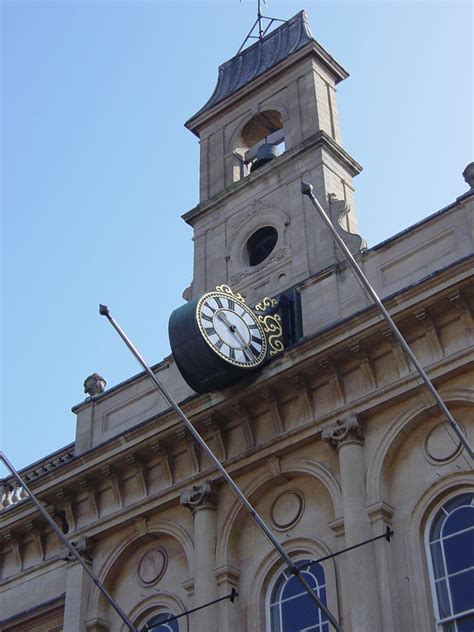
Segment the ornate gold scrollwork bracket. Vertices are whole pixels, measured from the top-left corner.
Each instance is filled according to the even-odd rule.
[[[273,298],[266,297],[253,308],[258,318],[267,337],[270,356],[274,356],[283,351],[284,349],[283,338],[282,319],[280,315],[275,313],[278,306],[278,300]],[[261,315],[257,312],[264,312]]]
[[[240,293],[236,293],[227,285],[223,284],[223,285],[216,286],[216,290],[217,292],[221,292],[233,297],[236,300],[240,302],[245,304],[245,299]]]

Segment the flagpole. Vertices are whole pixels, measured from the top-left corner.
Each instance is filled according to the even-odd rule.
[[[176,413],[192,437],[207,457],[210,462],[220,473],[266,538],[284,560],[292,574],[296,576],[310,597],[321,611],[322,610],[337,632],[343,632],[342,627],[332,613],[313,590],[302,574],[300,570],[280,544],[264,521],[250,503],[221,463],[208,446],[174,399],[157,377],[120,326],[111,315],[108,307],[104,305],[99,305],[99,313],[107,318],[122,339],[125,344],[148,375],[167,403]]]
[[[474,457],[474,452],[469,443],[461,428],[453,417],[420,363],[406,341],[375,291],[372,287],[350,251],[345,243],[334,227],[330,219],[313,193],[313,188],[312,184],[302,181],[301,184],[301,192],[309,198],[321,218],[329,230],[332,236],[346,257],[355,274],[362,284],[367,294],[374,302],[387,322],[390,328],[402,347],[405,353],[411,361],[433,396],[438,406],[447,419],[449,423],[468,453],[472,460]]]

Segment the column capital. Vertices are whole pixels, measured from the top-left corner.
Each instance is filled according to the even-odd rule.
[[[322,432],[322,438],[329,443],[335,448],[339,448],[342,445],[349,442],[363,444],[364,436],[363,429],[359,421],[356,413],[352,413],[345,417],[337,420],[335,425],[324,429]]]
[[[217,505],[217,495],[213,487],[213,483],[211,480],[207,480],[199,485],[193,485],[191,490],[184,491],[180,498],[181,505],[190,509],[193,513],[200,509],[215,509]]]
[[[77,540],[71,542],[73,546],[77,551],[86,563],[92,563],[93,555],[93,544],[88,536],[80,536]],[[60,556],[62,560],[69,561],[77,561],[66,546],[67,545],[62,544],[60,550]]]

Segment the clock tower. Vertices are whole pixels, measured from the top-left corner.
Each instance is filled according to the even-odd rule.
[[[194,272],[192,284],[183,295],[189,301],[223,282],[245,295],[249,304],[267,296],[276,295],[338,262],[338,256],[329,233],[300,191],[302,178],[313,183],[317,197],[330,214],[334,223],[354,253],[360,250],[363,243],[358,233],[352,178],[361,171],[361,166],[342,148],[336,97],[336,85],[348,76],[347,72],[312,36],[304,10],[220,66],[215,90],[205,105],[187,121],[186,126],[200,139],[200,203],[183,217],[194,229]]]

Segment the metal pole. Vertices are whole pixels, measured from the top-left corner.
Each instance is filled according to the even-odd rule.
[[[370,284],[368,280],[355,260],[352,254],[341,237],[337,232],[328,216],[314,194],[312,185],[303,181],[301,182],[301,190],[302,194],[307,195],[311,201],[329,230],[337,244],[346,256],[355,274],[361,282],[370,298],[374,301],[406,354],[415,367],[451,426],[472,459],[474,458],[474,452],[458,423],[456,422],[426,373],[399,330],[388,312],[383,305],[377,294]]]
[[[250,503],[237,485],[205,442],[182,410],[156,376],[122,329],[111,315],[108,307],[104,305],[99,305],[99,313],[107,318],[131,352],[156,386],[169,406],[176,412],[192,437],[206,455],[209,460],[221,474],[267,539],[279,553],[291,571],[299,580],[310,597],[325,614],[337,632],[342,632],[342,628],[335,617],[317,595],[302,575],[300,570],[294,563],[273,535],[269,528]]]
[[[138,632],[137,628],[135,627],[124,612],[103,585],[86,563],[72,544],[56,524],[50,515],[36,498],[32,491],[10,462],[2,451],[0,451],[0,458],[5,464],[17,481],[24,489],[28,494],[34,504],[66,547],[73,556],[81,565],[94,583],[102,593],[106,599],[127,626],[131,632]]]

